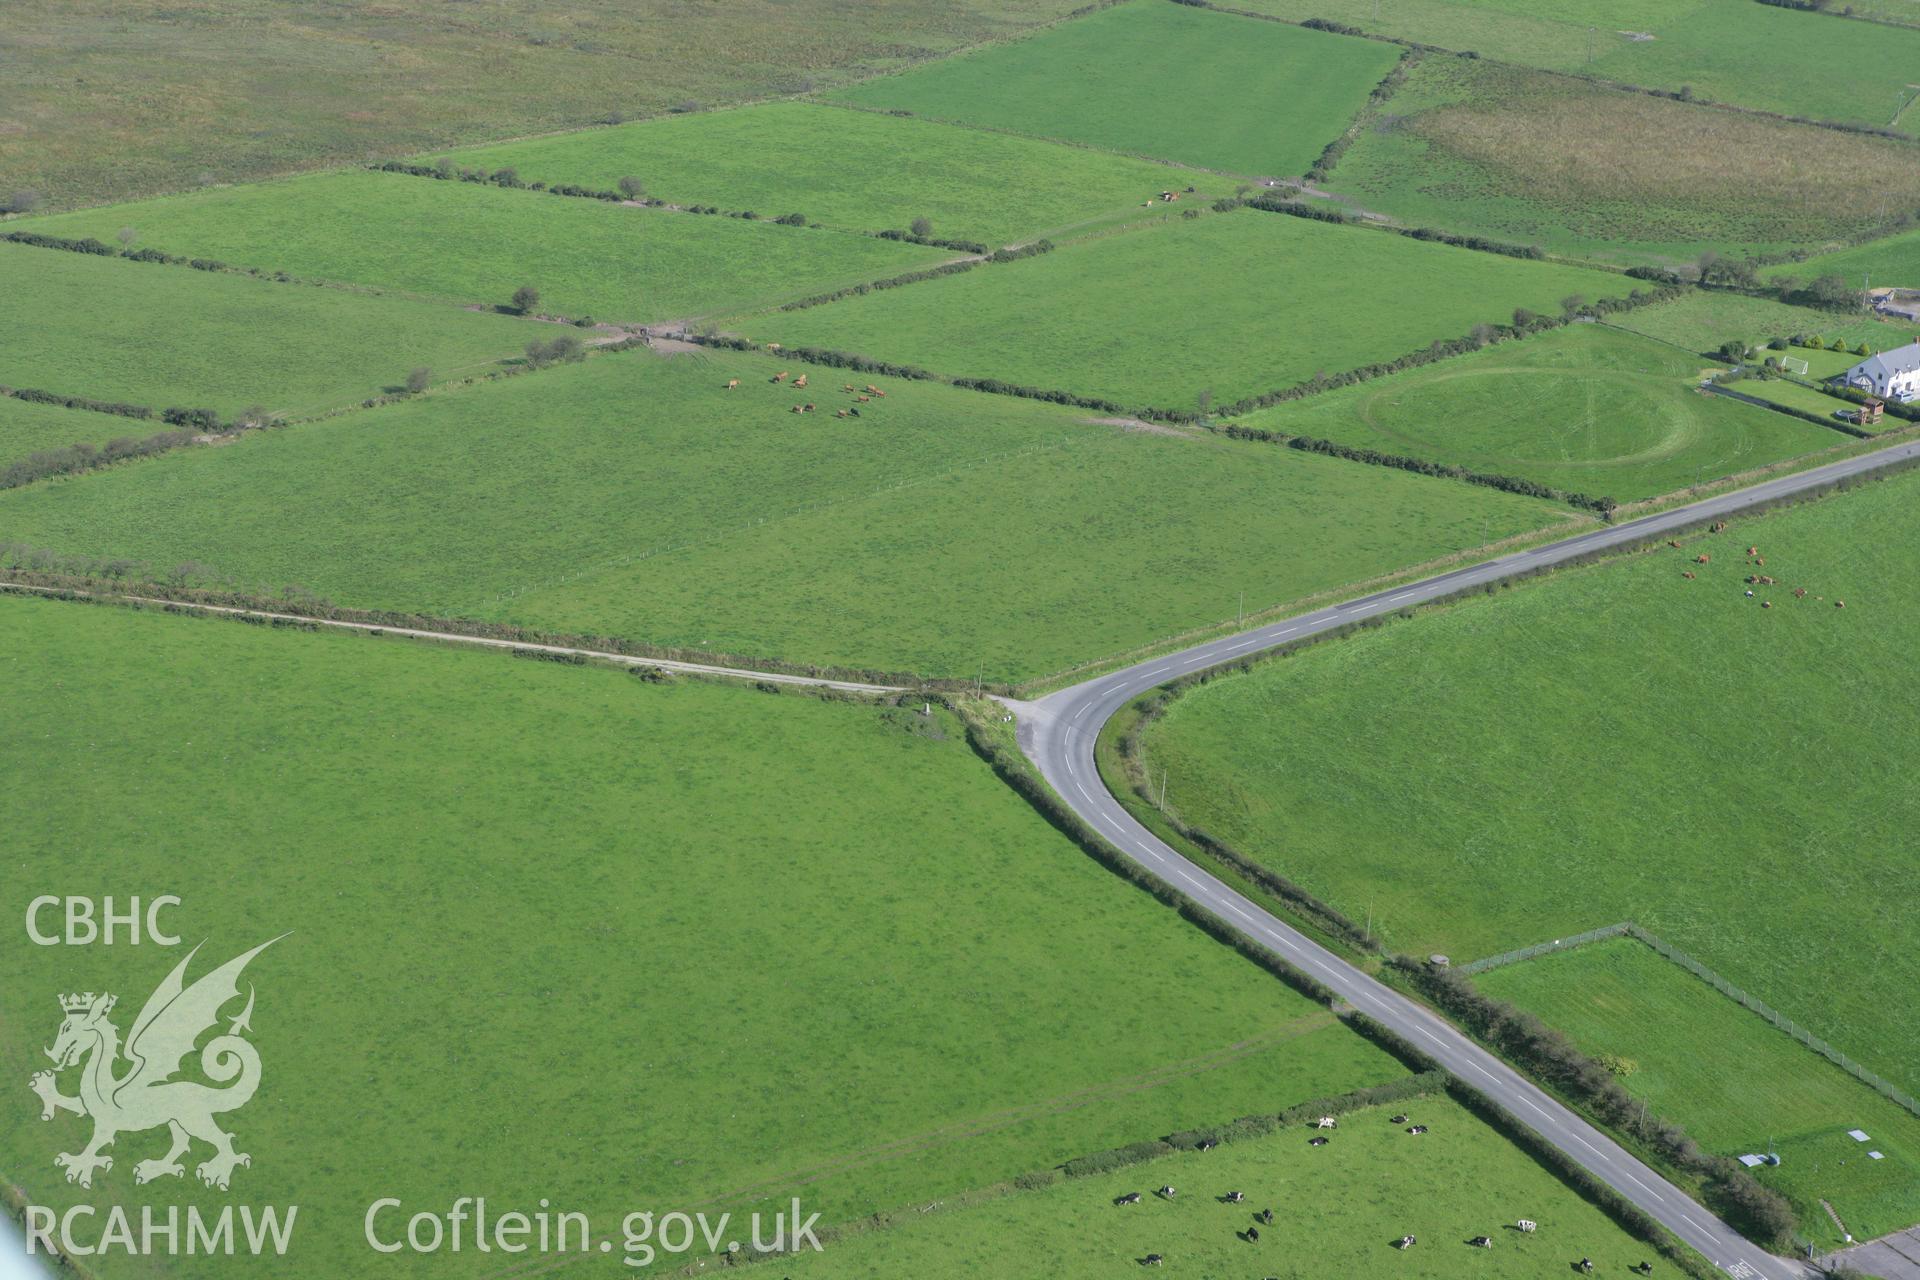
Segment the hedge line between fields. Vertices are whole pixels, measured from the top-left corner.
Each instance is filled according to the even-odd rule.
[[[19,487],[52,477],[85,473],[132,459],[153,456],[193,443],[201,434],[230,434],[264,424],[245,420],[222,424],[214,410],[170,407],[156,413],[151,407],[61,394],[40,389],[0,386],[0,394],[23,401],[101,413],[147,422],[158,416],[171,429],[143,437],[117,437],[99,446],[85,441],[38,451],[0,466],[0,490]]]
[[[1306,183],[1320,183],[1327,179],[1364,128],[1371,124],[1381,110],[1400,88],[1423,55],[1422,51],[1410,47],[1402,49],[1400,59],[1370,93],[1368,101],[1348,129],[1328,143],[1304,175]]]
[[[1352,446],[1317,438],[1230,424],[1224,430],[1230,437],[1283,445],[1301,451],[1321,454],[1372,465],[1393,468],[1428,476],[1453,479],[1520,495],[1560,502],[1605,516],[1619,505],[1609,496],[1596,497],[1577,492],[1562,490],[1523,478],[1494,473],[1481,473],[1461,466]]]
[[[846,287],[782,304],[778,309],[782,311],[802,310],[848,298],[952,275],[963,274],[982,265],[1015,261],[1049,252],[1055,247],[1051,241],[1043,239],[1015,249],[1001,249],[983,256]]]

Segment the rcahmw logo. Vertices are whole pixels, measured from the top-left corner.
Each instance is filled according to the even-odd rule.
[[[249,984],[244,1007],[219,1030],[222,1010],[240,998],[241,973],[275,938],[252,949],[187,985],[186,975],[198,946],[177,964],[146,1001],[123,1040],[112,1015],[118,998],[108,992],[61,995],[63,1019],[53,1046],[45,1051],[55,1067],[32,1076],[30,1086],[41,1100],[43,1122],[67,1112],[93,1120],[93,1134],[81,1149],[53,1157],[68,1182],[87,1188],[116,1165],[107,1151],[119,1137],[164,1128],[170,1142],[165,1152],[133,1164],[133,1183],[183,1177],[197,1142],[212,1151],[193,1168],[204,1185],[226,1191],[237,1170],[253,1162],[215,1118],[240,1110],[253,1098],[261,1080],[260,1054],[248,1040],[256,995]],[[285,1253],[299,1209],[239,1207],[226,1207],[209,1216],[196,1206],[140,1209],[136,1217],[117,1204],[101,1209],[83,1203],[59,1215],[50,1206],[26,1206],[27,1249],[85,1256],[118,1250],[130,1253],[231,1253],[236,1251]],[[178,1077],[207,1031],[217,1032],[198,1051],[199,1074],[212,1084]],[[61,1091],[60,1074],[78,1069],[74,1095]]]

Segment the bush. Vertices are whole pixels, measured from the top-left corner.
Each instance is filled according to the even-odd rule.
[[[524,285],[515,290],[511,298],[511,306],[522,315],[531,314],[540,301],[540,292],[531,285]]]
[[[933,232],[933,224],[931,220],[923,215],[913,219],[910,225],[911,235],[923,239],[930,237]]]
[[[624,197],[630,200],[639,198],[645,195],[645,184],[639,177],[630,175],[621,177],[616,184],[617,188]]]
[[[548,341],[535,340],[527,344],[525,351],[528,364],[537,369],[551,364],[576,362],[585,359],[585,346],[579,337],[570,333],[564,333]]]
[[[419,394],[427,390],[431,382],[431,370],[424,366],[411,369],[405,380],[405,388],[409,394]]]
[[[219,418],[214,410],[202,408],[169,407],[161,412],[162,420],[171,425],[205,431],[213,431],[219,429]]]

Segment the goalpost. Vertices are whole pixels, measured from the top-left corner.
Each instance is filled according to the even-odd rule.
[[[1806,359],[1787,356],[1782,356],[1779,361],[1784,371],[1804,377],[1809,375],[1809,366]]]

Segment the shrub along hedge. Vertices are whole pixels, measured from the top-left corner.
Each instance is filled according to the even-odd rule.
[[[118,438],[99,446],[88,443],[79,443],[36,452],[0,468],[0,490],[18,487],[55,476],[76,474],[97,469],[135,458],[151,456],[191,443],[197,434],[190,430],[176,429],[141,438]]]
[[[1529,1012],[1481,993],[1466,976],[1402,955],[1388,962],[1422,994],[1481,1041],[1578,1102],[1608,1126],[1639,1138],[1677,1169],[1702,1180],[1709,1204],[1737,1229],[1765,1246],[1787,1246],[1798,1221],[1787,1199],[1762,1184],[1734,1160],[1705,1152],[1677,1123],[1647,1113],[1604,1065],[1580,1051],[1570,1038]]]
[[[85,397],[70,396],[33,388],[12,388],[0,386],[0,393],[20,400],[57,406],[66,408],[111,414],[136,419],[151,419],[155,412],[148,406],[119,402],[100,401]]]
[[[1015,249],[1001,249],[987,255],[984,245],[970,247],[985,256],[907,273],[875,281],[858,284],[782,304],[780,311],[797,311],[852,297],[970,271],[986,263],[1006,263],[1048,252],[1054,248],[1053,242],[1043,239]],[[915,243],[945,243],[919,240]],[[882,238],[898,238],[882,234]]]
[[[1224,432],[1235,438],[1282,444],[1290,448],[1437,477],[1455,479],[1512,493],[1566,503],[1604,516],[1618,505],[1611,497],[1598,497],[1558,489],[1522,478],[1495,473],[1476,472],[1464,467],[1347,445],[1307,436],[1295,436],[1263,429],[1229,425]]]

